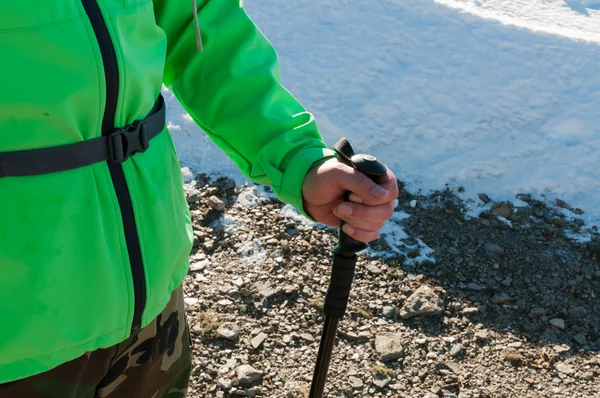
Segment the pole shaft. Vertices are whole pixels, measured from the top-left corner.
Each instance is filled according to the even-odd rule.
[[[309,398],[322,398],[326,381],[337,330],[339,321],[339,319],[334,319],[330,317],[326,317],[323,329],[316,365],[314,372]]]

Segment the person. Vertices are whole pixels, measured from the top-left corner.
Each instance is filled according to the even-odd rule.
[[[272,45],[248,16],[241,0],[198,0],[161,0],[37,0],[0,2],[0,200],[3,210],[0,214],[0,398],[82,397],[185,397],[190,376],[190,343],[183,305],[182,282],[187,273],[193,235],[178,158],[166,126],[162,84],[169,88],[200,127],[252,182],[271,185],[276,196],[315,221],[336,227],[346,219],[345,232],[363,243],[376,239],[383,224],[391,217],[397,193],[396,178],[392,172],[376,184],[340,161],[324,142],[313,117],[280,82],[277,56]],[[350,200],[343,201],[345,191],[352,191]]]

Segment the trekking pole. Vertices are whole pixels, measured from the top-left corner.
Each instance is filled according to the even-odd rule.
[[[357,260],[357,253],[367,248],[368,244],[354,240],[341,229],[345,223],[342,219],[340,226],[338,244],[332,249],[333,257],[333,264],[329,287],[326,296],[323,311],[325,315],[325,319],[315,368],[309,398],[322,398],[339,321],[346,311]],[[347,139],[342,138],[332,147],[340,156],[340,160],[366,175],[376,183],[378,178],[387,175],[387,167],[373,156],[362,154],[355,154]],[[345,193],[345,201],[349,200],[350,191]]]

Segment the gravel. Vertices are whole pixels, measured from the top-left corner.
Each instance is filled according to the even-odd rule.
[[[528,205],[516,207],[508,203],[496,203],[483,193],[475,206],[481,206],[478,217],[466,216],[463,202],[449,190],[421,196],[401,189],[396,216],[391,222],[401,234],[388,229],[358,258],[357,271],[345,317],[340,322],[324,395],[328,397],[474,398],[511,397],[600,397],[600,237],[580,222],[582,210],[540,202],[525,194],[517,197]],[[324,319],[322,308],[330,277],[331,251],[337,241],[337,230],[311,223],[277,200],[267,187],[237,187],[232,180],[199,175],[186,189],[192,215],[195,242],[184,287],[194,350],[190,398],[268,397],[281,398],[308,397]]]

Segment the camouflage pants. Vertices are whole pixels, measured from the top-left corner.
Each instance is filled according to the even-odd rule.
[[[185,398],[191,370],[191,361],[189,332],[185,317],[182,287],[178,287],[174,292],[165,310],[149,325],[122,343],[106,349],[97,350],[49,371],[32,377],[0,385],[0,398]]]

